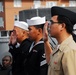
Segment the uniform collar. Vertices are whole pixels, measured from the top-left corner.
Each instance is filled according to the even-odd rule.
[[[35,44],[33,43],[35,42],[32,43],[30,48],[29,51],[30,52],[32,51],[30,50],[34,49],[32,48],[39,44],[44,43],[43,39],[39,39],[41,40]]]
[[[59,50],[62,51],[64,50],[65,46],[66,46],[73,41],[73,38],[71,34],[69,37],[60,44],[59,43],[59,48],[58,45],[56,47],[52,54],[53,54],[59,51]]]

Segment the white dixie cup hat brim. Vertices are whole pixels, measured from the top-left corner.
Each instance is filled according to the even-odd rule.
[[[22,21],[15,21],[14,26],[15,26],[28,31],[28,24],[26,22]]]
[[[29,26],[36,25],[44,24],[46,21],[45,17],[34,17],[30,19],[27,19],[27,22]]]

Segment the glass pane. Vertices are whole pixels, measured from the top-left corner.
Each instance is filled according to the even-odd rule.
[[[0,12],[3,12],[3,5],[1,1],[0,4]]]
[[[21,0],[14,0],[14,7],[21,7],[22,5],[21,4]]]
[[[3,27],[4,26],[3,17],[0,17],[0,27]]]
[[[1,37],[7,36],[7,31],[1,31]]]

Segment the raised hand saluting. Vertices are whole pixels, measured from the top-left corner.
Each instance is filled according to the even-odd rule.
[[[14,31],[12,31],[10,37],[9,44],[12,44],[13,45],[17,43],[17,39],[16,32]]]

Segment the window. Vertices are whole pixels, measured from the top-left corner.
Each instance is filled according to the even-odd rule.
[[[56,6],[57,5],[57,1],[47,1],[46,3],[46,7],[49,8],[53,6]]]
[[[4,24],[3,17],[0,17],[0,27],[4,27]]]
[[[10,31],[0,31],[0,38],[5,38],[9,37],[9,35]]]
[[[40,8],[41,4],[41,1],[39,0],[34,0],[34,4],[33,8]]]
[[[69,2],[69,6],[71,7],[75,7],[76,5],[76,1],[74,0],[73,1],[71,0]]]
[[[4,3],[0,2],[0,12],[3,12],[3,4]]]
[[[7,36],[7,31],[1,31],[1,37],[3,37]]]
[[[21,0],[14,0],[14,7],[21,7],[22,5]]]

